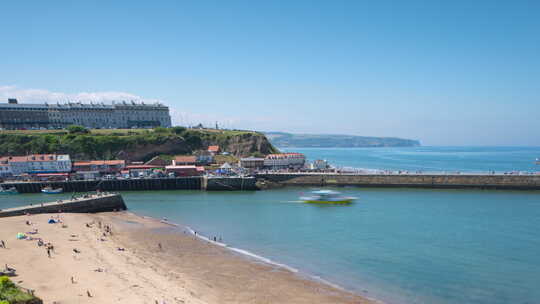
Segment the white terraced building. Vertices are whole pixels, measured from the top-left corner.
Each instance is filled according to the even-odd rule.
[[[5,163],[4,164],[1,160],[3,160],[0,158],[0,178],[7,177],[11,176],[12,174],[11,166],[7,163],[7,158]]]
[[[69,155],[45,154],[32,154],[34,155],[20,156],[15,156],[5,157],[13,175],[20,175],[24,173],[69,173],[72,168],[71,160]]]
[[[128,128],[167,127],[171,127],[171,119],[168,107],[159,103],[148,104],[122,101],[110,104],[98,103],[82,104],[84,103],[67,103],[63,104],[57,103],[50,104],[46,103],[36,104],[25,103],[20,105],[16,99],[9,99],[7,103],[0,103],[0,128],[7,129],[59,128],[64,128],[70,125],[80,125],[89,128]]]

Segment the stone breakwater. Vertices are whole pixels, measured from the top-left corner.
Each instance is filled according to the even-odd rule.
[[[260,184],[266,184],[269,188],[279,186],[313,186],[317,187],[334,186],[388,187],[429,188],[458,189],[474,188],[481,189],[522,190],[540,190],[540,175],[426,175],[415,174],[413,175],[380,175],[376,174],[368,175],[340,174],[293,174],[280,173],[276,174],[260,174],[256,176]]]
[[[0,217],[6,217],[23,215],[27,214],[56,213],[62,212],[67,213],[91,213],[115,211],[126,210],[127,208],[121,195],[117,194],[95,194],[93,195],[87,195],[69,200],[60,200],[53,202],[32,205],[8,209],[0,210]]]

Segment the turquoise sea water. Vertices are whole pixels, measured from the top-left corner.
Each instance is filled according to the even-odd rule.
[[[346,167],[387,170],[432,171],[489,172],[489,171],[504,172],[518,171],[535,172],[540,171],[540,166],[535,164],[535,159],[540,157],[540,147],[405,147],[401,148],[288,148],[280,150],[305,153],[310,160],[319,159],[325,159],[337,167]]]
[[[203,235],[220,237],[232,247],[241,248],[297,269],[304,274],[318,277],[361,294],[380,299],[388,303],[475,303],[482,304],[523,303],[540,303],[540,192],[512,191],[393,189],[343,188],[338,190],[360,199],[351,206],[322,206],[299,203],[296,199],[310,188],[288,188],[267,191],[244,192],[157,191],[153,192],[124,192],[124,197],[131,211],[188,225]],[[70,195],[25,194],[0,196],[0,208],[40,202]],[[501,156],[496,163],[505,163],[509,155],[532,154],[537,152],[515,148],[514,152],[502,151],[481,152]],[[347,166],[352,166],[349,155],[357,152],[331,150],[338,154],[346,154],[348,158],[340,160]],[[368,152],[401,154],[401,148],[394,152]],[[313,153],[303,149],[311,159]],[[525,166],[525,161],[515,161]]]

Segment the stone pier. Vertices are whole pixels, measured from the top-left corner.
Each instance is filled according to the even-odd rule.
[[[308,186],[319,187],[338,186],[379,187],[391,188],[395,187],[422,188],[464,189],[468,188],[487,189],[510,190],[540,190],[540,175],[488,175],[456,174],[452,175],[422,174],[395,175],[375,174],[335,174],[276,173],[272,174],[261,174],[257,175],[257,179],[261,181],[265,181],[269,184],[276,186]]]
[[[84,195],[80,197],[69,200],[60,200],[52,202],[13,208],[0,210],[0,217],[18,216],[28,214],[53,213],[58,213],[62,212],[69,213],[90,213],[126,210],[127,208],[121,195],[119,194],[95,194],[91,195]]]

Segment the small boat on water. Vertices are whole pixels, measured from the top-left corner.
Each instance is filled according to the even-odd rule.
[[[313,191],[311,196],[303,197],[300,198],[303,202],[308,203],[313,203],[334,204],[350,204],[357,198],[353,197],[348,197],[342,196],[339,192],[330,190],[319,190],[317,191]]]
[[[47,194],[58,194],[63,192],[63,188],[58,188],[54,189],[51,187],[46,187],[42,189],[41,188],[41,192]]]
[[[540,158],[536,158],[535,164],[536,163],[538,165],[540,165]]]
[[[0,187],[0,194],[18,194],[18,192],[16,188],[15,187],[11,187],[6,189]]]

